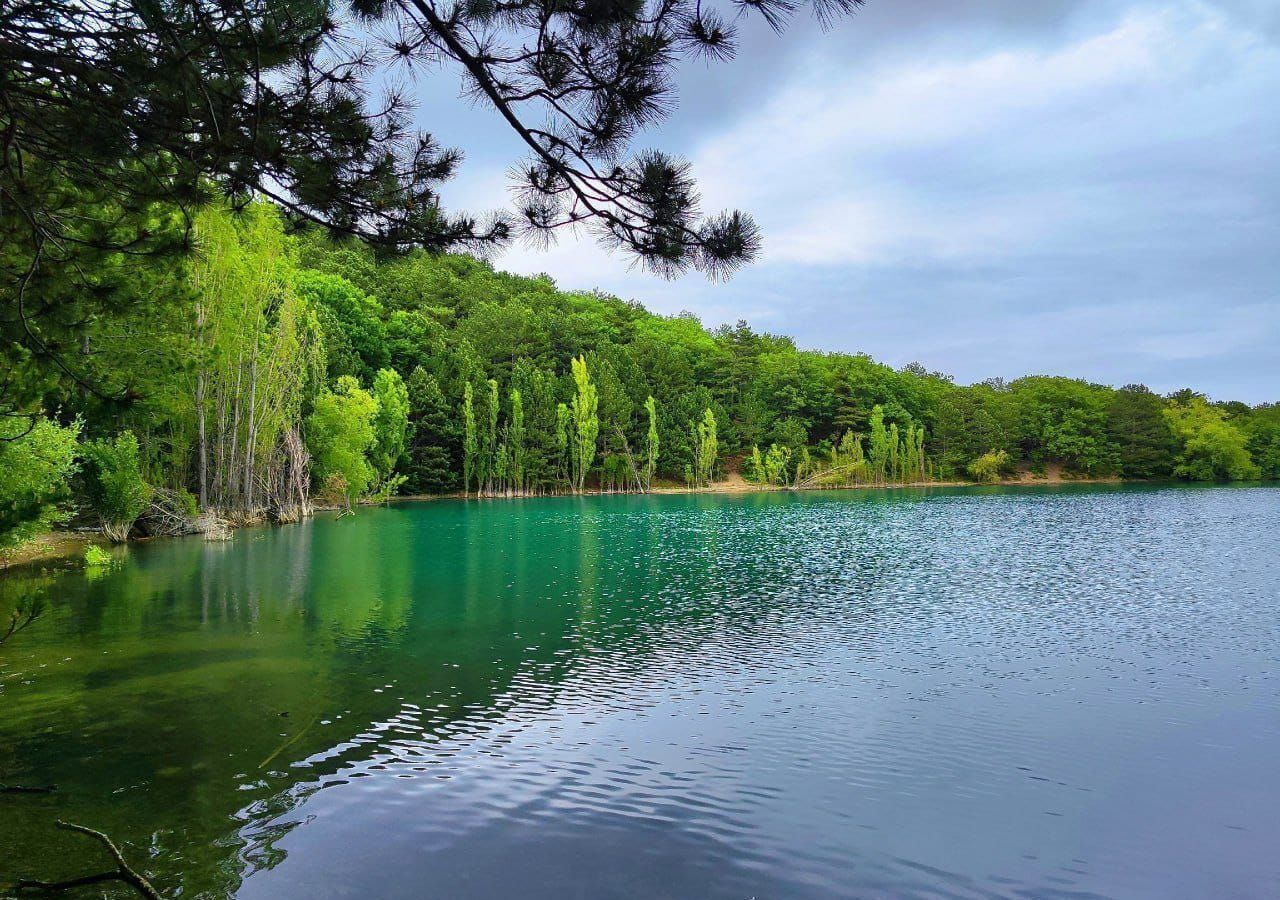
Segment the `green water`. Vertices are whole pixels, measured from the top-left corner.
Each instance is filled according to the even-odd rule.
[[[46,596],[49,612],[0,650],[0,783],[58,786],[50,796],[0,796],[0,880],[78,875],[99,865],[94,848],[51,827],[61,817],[110,832],[165,893],[217,897],[470,897],[1181,896],[1280,895],[1280,568],[1280,491],[1273,488],[1103,488],[638,497],[407,504],[284,528],[243,531],[227,544],[175,539],[131,547],[120,567],[91,577],[79,572],[0,577],[0,610],[26,593]]]

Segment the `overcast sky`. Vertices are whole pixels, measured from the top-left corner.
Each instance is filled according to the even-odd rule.
[[[681,71],[679,111],[641,142],[683,155],[692,161],[708,211],[737,207],[753,213],[766,233],[763,257],[728,283],[711,284],[695,273],[672,283],[628,269],[626,258],[601,253],[587,237],[542,253],[515,247],[494,263],[520,273],[546,272],[565,288],[601,288],[667,314],[689,309],[711,326],[745,317],[755,328],[793,335],[802,347],[867,353],[896,367],[915,360],[965,382],[1035,373],[1070,375],[1113,384],[1142,382],[1162,392],[1190,385],[1220,399],[1280,401],[1280,4],[1272,0],[948,0],[870,0],[862,11],[826,33],[799,20],[781,38],[761,27],[746,28],[737,60],[723,65],[689,64]],[[444,195],[448,205],[482,211],[504,205],[508,169],[523,153],[495,114],[456,101],[457,83],[447,72],[418,82],[421,125],[466,151],[467,161]]]

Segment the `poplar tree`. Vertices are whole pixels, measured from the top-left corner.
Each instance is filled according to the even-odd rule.
[[[599,399],[595,385],[591,382],[584,357],[577,357],[571,361],[572,376],[575,384],[575,394],[572,401],[574,486],[577,493],[584,490],[587,476],[594,461],[599,430],[598,405]]]
[[[651,489],[653,479],[657,466],[659,455],[659,435],[657,421],[656,402],[653,396],[649,395],[646,400],[645,407],[648,417],[648,431],[646,443],[646,474],[644,487],[646,491]]]
[[[572,414],[568,406],[563,403],[558,403],[556,409],[557,476],[559,481],[572,487],[572,460],[573,452],[572,429]]]
[[[695,428],[695,486],[709,486],[718,455],[717,423],[711,408],[706,408],[702,419]]]
[[[519,390],[512,390],[511,395],[511,415],[508,428],[509,460],[509,476],[512,489],[519,494],[525,490],[525,427],[522,395]]]
[[[476,471],[478,445],[473,399],[473,386],[468,380],[464,385],[464,397],[462,410],[463,426],[463,495],[469,494],[473,475]],[[477,481],[477,494],[480,486]]]
[[[487,423],[482,461],[485,476],[483,480],[488,491],[492,492],[495,473],[498,430],[499,406],[499,393],[498,382],[494,379],[488,379],[487,384]]]
[[[868,452],[872,475],[876,483],[881,483],[885,480],[887,463],[889,456],[889,437],[884,425],[883,408],[878,404],[873,407],[869,423],[869,445]]]

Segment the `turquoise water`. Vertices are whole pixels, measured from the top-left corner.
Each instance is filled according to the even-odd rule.
[[[1262,897],[1280,894],[1280,489],[1111,487],[597,498],[407,504],[284,528],[243,531],[226,544],[176,539],[132,547],[120,567],[90,579],[80,572],[0,577],[0,608],[33,591],[48,597],[47,615],[0,649],[0,783],[58,786],[50,796],[0,796],[0,879],[71,876],[105,866],[84,839],[52,830],[57,817],[109,831],[164,892],[190,897],[566,898],[1035,897]]]

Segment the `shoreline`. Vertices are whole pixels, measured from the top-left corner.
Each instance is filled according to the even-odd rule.
[[[852,491],[879,491],[905,489],[948,488],[1035,487],[1078,485],[1166,483],[1140,479],[1125,479],[1117,477],[1066,477],[1060,472],[1052,472],[1037,477],[1025,472],[1018,477],[987,483],[957,480],[799,488],[748,482],[736,473],[707,487],[696,488],[680,485],[661,485],[642,493],[618,491],[587,491],[580,494],[557,494],[510,496],[499,495],[479,497],[458,492],[448,494],[398,495],[381,503],[360,505],[376,506],[400,503],[451,500],[476,500],[499,501],[579,496],[589,497],[701,494],[737,496],[758,493]],[[70,568],[71,561],[80,559],[88,545],[111,546],[99,533],[92,531],[54,531],[45,534],[20,547],[0,554],[0,576],[10,572],[25,571],[48,563]],[[335,512],[342,507],[313,505],[314,512]],[[155,537],[130,538],[126,545],[159,539]],[[1174,485],[1185,482],[1169,481]],[[266,522],[250,523],[260,526]]]

